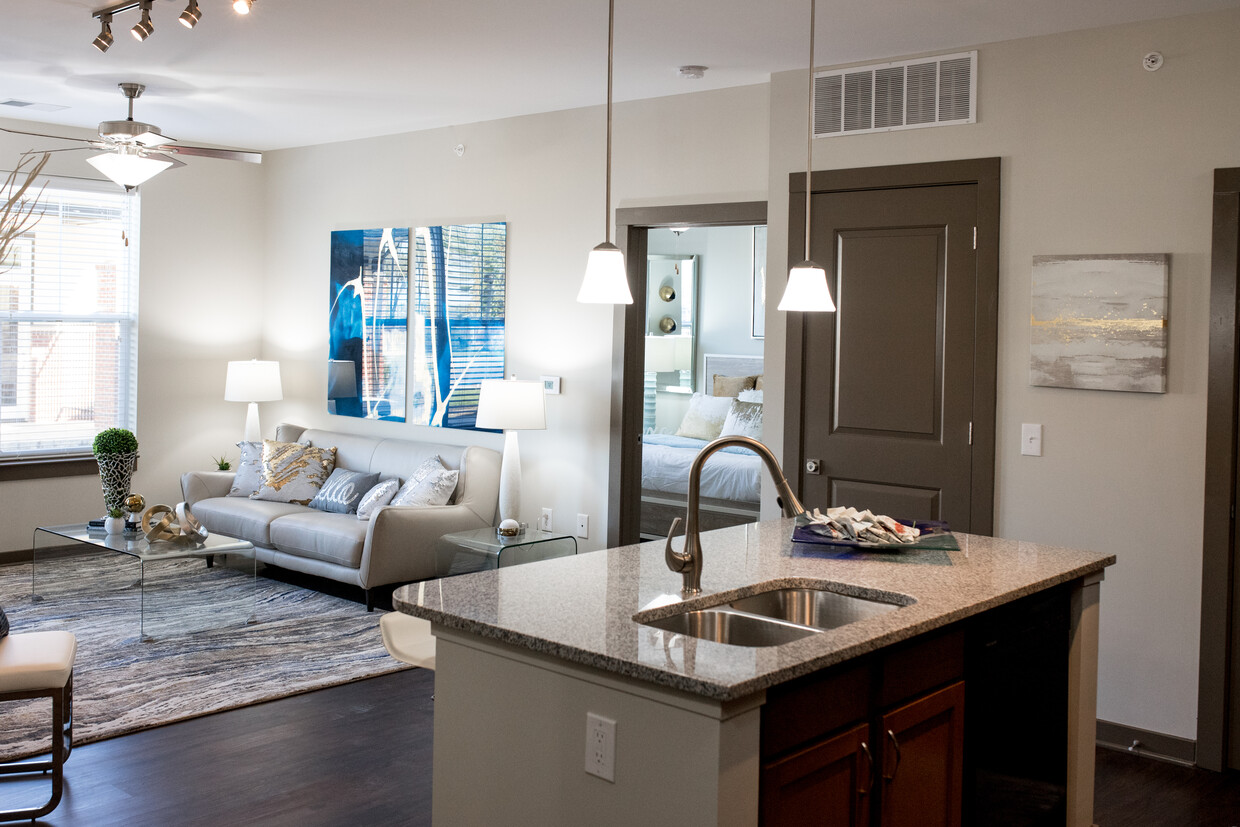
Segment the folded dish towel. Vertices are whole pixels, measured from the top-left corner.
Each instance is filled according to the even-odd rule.
[[[868,510],[862,511],[849,507],[828,508],[825,514],[816,508],[806,516],[809,522],[809,528],[816,533],[835,539],[871,543],[915,543],[921,533],[919,529],[902,523],[884,515],[876,515]]]

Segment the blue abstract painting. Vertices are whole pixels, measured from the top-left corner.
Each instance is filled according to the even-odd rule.
[[[409,283],[409,231],[406,227],[332,232],[331,245],[328,375],[328,411],[337,415],[394,421],[406,420],[406,381]]]
[[[328,361],[328,411],[340,415],[409,422],[430,426],[474,429],[481,380],[503,378],[506,271],[506,223],[493,223],[332,232],[330,338]]]

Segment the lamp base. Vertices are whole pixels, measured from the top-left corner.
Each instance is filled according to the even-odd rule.
[[[248,442],[261,442],[262,438],[258,408],[256,402],[249,402],[247,412],[244,436],[244,440]]]
[[[499,496],[499,516],[501,520],[519,521],[521,502],[521,473],[519,451],[516,431],[508,429],[505,433],[500,479]]]

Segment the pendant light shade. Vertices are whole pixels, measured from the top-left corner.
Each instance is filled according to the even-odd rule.
[[[811,239],[812,147],[814,128],[814,47],[816,0],[811,0],[808,79],[808,127],[806,161],[806,177],[804,246],[805,260],[791,268],[783,297],[778,306],[778,311],[833,312],[837,309],[831,296],[824,269],[812,260],[810,254]]]
[[[605,242],[595,247],[589,254],[585,274],[577,299],[581,303],[632,304],[632,296],[629,288],[623,253],[613,244]]]
[[[590,253],[577,301],[583,303],[629,304],[633,302],[622,252],[611,241],[611,161],[613,97],[612,92],[614,24],[614,0],[609,0],[606,169],[605,204],[605,242],[595,247]]]
[[[119,146],[115,151],[105,152],[85,159],[108,178],[121,186],[136,187],[157,174],[173,166],[173,161],[165,156],[153,157],[142,153],[136,146]]]

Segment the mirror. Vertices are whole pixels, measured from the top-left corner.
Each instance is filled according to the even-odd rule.
[[[647,263],[647,304],[645,365],[649,387],[652,377],[654,390],[692,394],[695,389],[695,320],[697,255],[682,255],[650,254]]]

